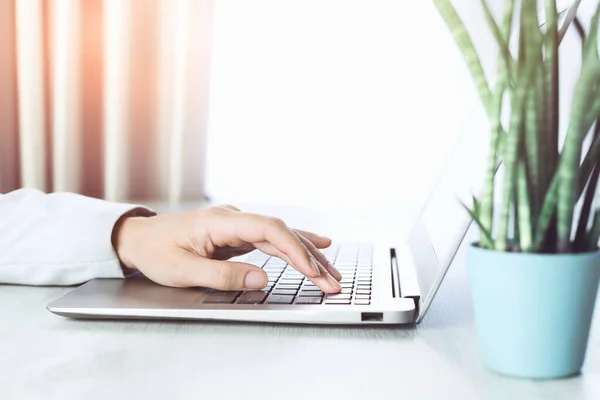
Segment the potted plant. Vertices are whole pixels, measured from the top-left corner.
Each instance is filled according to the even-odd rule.
[[[437,9],[459,48],[473,79],[491,126],[490,145],[484,183],[479,198],[474,196],[472,205],[463,204],[478,227],[478,241],[469,245],[467,261],[477,341],[483,363],[488,369],[504,375],[541,379],[559,378],[578,374],[583,367],[600,275],[600,210],[593,203],[600,172],[600,65],[598,49],[599,4],[586,33],[580,23],[576,26],[583,40],[581,63],[567,114],[569,128],[562,134],[559,128],[559,100],[559,45],[575,19],[580,1],[575,1],[564,17],[559,19],[555,0],[544,0],[545,24],[538,22],[538,0],[505,0],[501,22],[495,19],[486,1],[482,0],[484,14],[499,49],[494,85],[487,81],[476,50],[466,29],[450,0],[434,0]],[[512,35],[517,38],[515,51],[510,48]]]

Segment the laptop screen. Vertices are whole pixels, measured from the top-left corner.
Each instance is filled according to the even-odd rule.
[[[423,302],[421,316],[425,312],[449,267],[472,221],[461,202],[471,208],[473,201],[473,195],[479,196],[485,173],[489,142],[489,123],[483,110],[477,105],[464,127],[440,172],[437,181],[431,191],[408,237],[407,244],[417,271]]]

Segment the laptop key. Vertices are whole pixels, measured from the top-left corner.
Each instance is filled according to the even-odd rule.
[[[247,291],[249,292],[245,292],[238,298],[237,303],[240,304],[260,304],[264,300],[267,295],[267,291]]]
[[[354,297],[357,299],[370,299],[371,296],[367,294],[358,294]]]
[[[300,298],[301,297],[322,297],[324,294],[324,292],[320,291],[303,291],[299,293]]]
[[[370,295],[371,291],[369,290],[360,289],[356,291],[357,296],[358,295],[361,294],[366,295]]]
[[[282,277],[280,281],[280,283],[292,284],[296,284],[300,285],[302,283],[302,279],[296,279],[298,278],[291,279],[284,277]]]
[[[292,296],[296,294],[297,290],[293,289],[285,289],[275,288],[272,293],[275,295],[292,295]]]
[[[271,294],[267,299],[267,304],[290,304],[294,301],[294,296],[292,295],[279,295]]]
[[[321,304],[322,302],[322,298],[320,297],[300,297],[296,299],[295,304]]]
[[[350,304],[350,299],[326,299],[325,302],[325,304]]]
[[[351,294],[329,294],[327,297],[327,299],[349,299],[351,298]]]
[[[356,299],[354,302],[354,304],[359,305],[368,305],[370,304],[370,300],[368,299]]]
[[[294,284],[278,283],[276,287],[276,289],[284,289],[297,291],[300,286],[300,284]]]
[[[283,272],[283,268],[275,267],[263,267],[263,271],[264,271],[269,274],[280,274]]]

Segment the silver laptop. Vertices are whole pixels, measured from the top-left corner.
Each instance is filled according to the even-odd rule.
[[[269,276],[269,286],[261,291],[247,291],[223,292],[205,288],[176,289],[160,286],[140,275],[126,280],[112,279],[96,279],[76,288],[48,305],[48,310],[61,316],[79,318],[126,319],[176,319],[318,324],[406,324],[419,323],[425,316],[472,222],[459,202],[468,204],[482,181],[487,152],[489,126],[486,117],[476,105],[470,114],[448,159],[441,168],[441,172],[421,211],[403,243],[347,243],[335,244],[323,252],[343,274],[342,293],[331,295],[324,294],[308,280],[281,260],[256,251],[241,259],[263,268]],[[571,2],[567,0],[559,3],[559,11],[562,18]],[[543,25],[543,8],[539,17]]]
[[[474,152],[472,148],[485,149],[487,140],[480,127],[485,121],[475,121],[472,114],[448,160],[440,167],[441,171],[420,213],[414,220],[404,243],[335,243],[323,252],[342,273],[342,292],[337,294],[324,294],[309,280],[280,259],[255,251],[240,259],[263,268],[269,276],[269,285],[262,291],[221,291],[205,288],[169,288],[154,283],[141,275],[126,279],[96,279],[80,286],[47,306],[48,310],[61,316],[79,318],[127,319],[175,319],[317,324],[404,324],[419,323],[424,317],[467,231],[471,221],[458,200],[469,202],[474,185],[482,181],[476,171],[483,171],[485,151]]]

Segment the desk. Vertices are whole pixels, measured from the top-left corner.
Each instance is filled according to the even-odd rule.
[[[600,399],[600,342],[598,317],[593,327],[584,373],[578,377],[560,381],[538,382],[508,379],[483,370],[478,358],[467,282],[462,252],[460,252],[423,323],[417,327],[391,328],[354,328],[191,322],[124,322],[71,320],[48,313],[44,306],[71,288],[0,286],[0,399],[259,399],[440,399]],[[403,214],[383,214],[382,209],[356,213],[356,218],[338,217],[324,211],[303,214],[294,208],[264,209],[282,217],[292,224],[313,229],[341,238],[352,237],[366,238],[375,233],[375,229],[366,229],[366,223],[377,226],[377,231],[385,236],[401,234],[399,224],[406,226],[414,212],[406,209]]]

